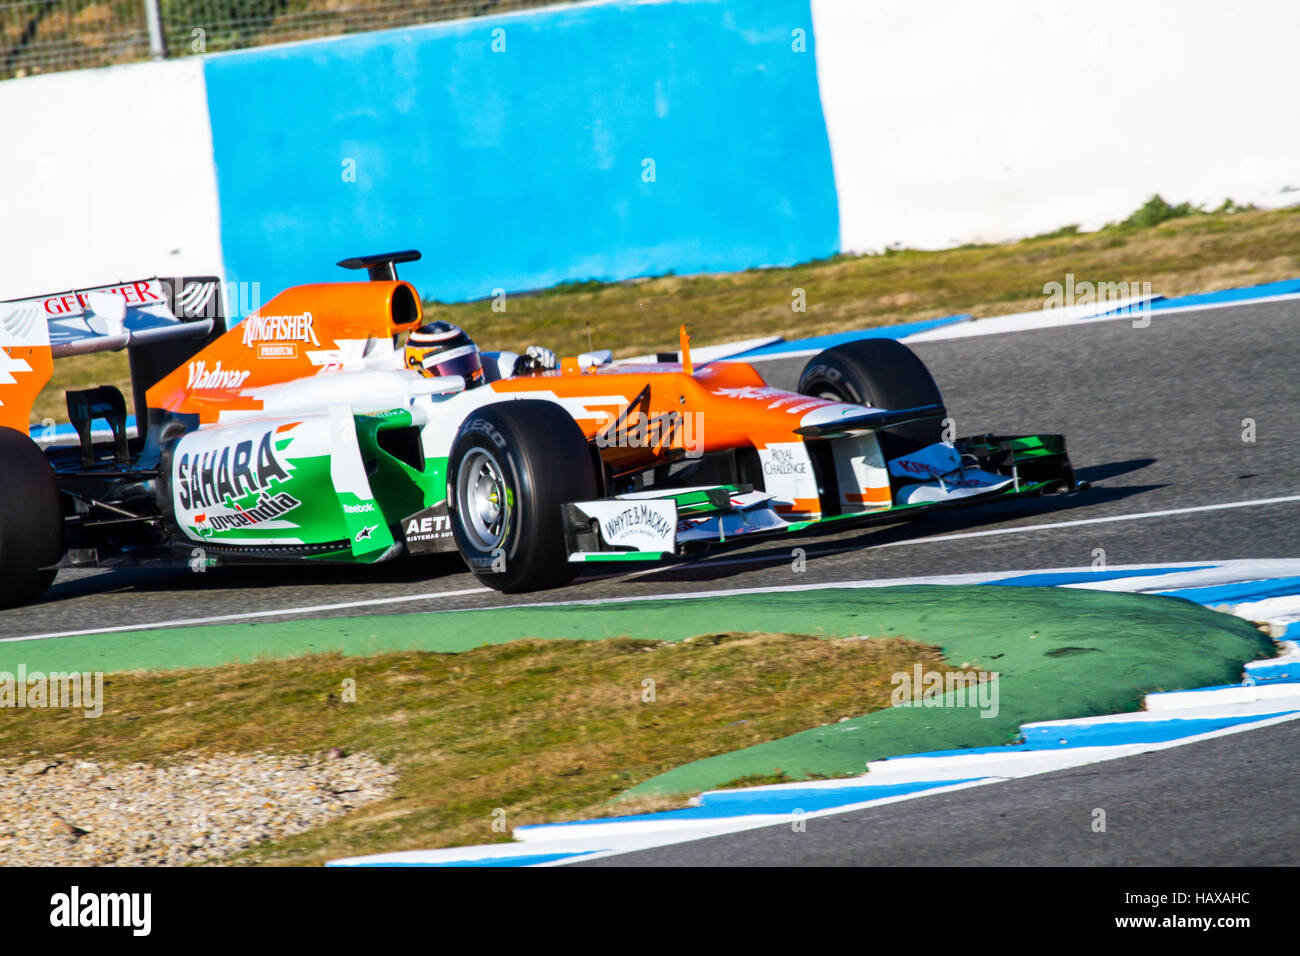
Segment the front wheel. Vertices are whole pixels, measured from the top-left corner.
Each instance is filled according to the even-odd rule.
[[[803,394],[835,401],[887,409],[902,409],[943,404],[942,396],[928,369],[910,348],[893,339],[862,339],[835,346],[820,353],[808,362],[799,380],[798,391]],[[892,427],[878,433],[886,458],[893,458],[908,454],[941,440],[942,422],[938,419],[928,419]]]
[[[472,573],[484,584],[500,591],[525,591],[555,586],[573,579],[579,567],[567,561],[562,510],[563,504],[597,497],[596,477],[584,434],[562,407],[547,401],[517,400],[480,407],[464,422],[452,446],[448,472],[449,508],[456,545]]]

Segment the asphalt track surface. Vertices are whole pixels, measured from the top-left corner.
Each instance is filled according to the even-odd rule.
[[[919,344],[916,349],[937,379],[961,435],[991,432],[1063,432],[1079,476],[1095,486],[1084,492],[981,506],[899,523],[770,540],[687,564],[589,571],[570,586],[532,595],[503,595],[482,589],[455,556],[403,561],[375,567],[217,568],[198,575],[187,570],[125,570],[63,573],[39,604],[0,612],[0,639],[295,609],[263,620],[425,611],[883,578],[1091,565],[1100,547],[1108,565],[1297,556],[1300,552],[1300,500],[1225,509],[1217,506],[1300,494],[1300,302],[1282,302],[1221,308],[1153,318],[1148,328],[1135,328],[1126,320]],[[806,358],[758,364],[770,384],[792,389]],[[1206,506],[1212,510],[1035,530],[1039,526]],[[791,548],[806,551],[805,572],[792,571]],[[1243,442],[1243,419],[1255,421],[1256,441]]]
[[[1300,719],[1157,752],[840,814],[804,819],[801,833],[788,823],[574,864],[580,866],[766,866],[778,861],[783,866],[1258,866],[1295,865],[1300,834],[1300,816],[1288,810],[1300,783]],[[1105,832],[1093,832],[1094,810],[1105,810]]]

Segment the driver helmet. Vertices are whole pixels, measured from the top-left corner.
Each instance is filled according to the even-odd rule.
[[[427,377],[448,376],[456,375],[464,378],[468,389],[484,382],[484,373],[478,348],[463,330],[454,324],[440,320],[426,324],[411,332],[405,345],[405,366]]]

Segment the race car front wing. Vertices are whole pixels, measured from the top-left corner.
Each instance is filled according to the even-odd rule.
[[[948,470],[937,469],[917,480],[901,478],[893,489],[892,502],[877,509],[802,519],[781,513],[776,495],[754,490],[750,486],[724,485],[642,491],[592,501],[574,502],[565,506],[566,545],[570,562],[652,561],[761,536],[798,532],[837,522],[885,521],[904,512],[976,504],[1004,498],[1078,489],[1062,435],[999,436],[990,434],[934,445],[937,461],[949,456],[956,466]]]

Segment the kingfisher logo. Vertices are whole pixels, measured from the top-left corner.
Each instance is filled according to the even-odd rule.
[[[74,315],[82,313],[89,305],[88,294],[98,292],[119,295],[125,299],[128,306],[135,307],[164,302],[161,285],[157,279],[151,279],[113,285],[97,287],[45,298],[42,302],[45,313],[50,316]]]
[[[289,315],[251,316],[242,323],[243,331],[243,344],[247,347],[266,342],[299,342],[313,345],[319,348],[320,344],[314,330],[314,320],[311,312],[305,310],[302,314]]]
[[[188,363],[188,388],[196,390],[225,389],[238,388],[242,386],[251,373],[246,370],[224,370],[219,360],[211,370],[207,369],[205,360]]]
[[[931,463],[902,459],[897,459],[895,462],[899,469],[908,473],[928,477],[936,476],[940,474]]]
[[[962,457],[951,444],[940,442],[921,449],[909,455],[893,459],[888,463],[891,474],[902,477],[942,478],[962,467]]]

